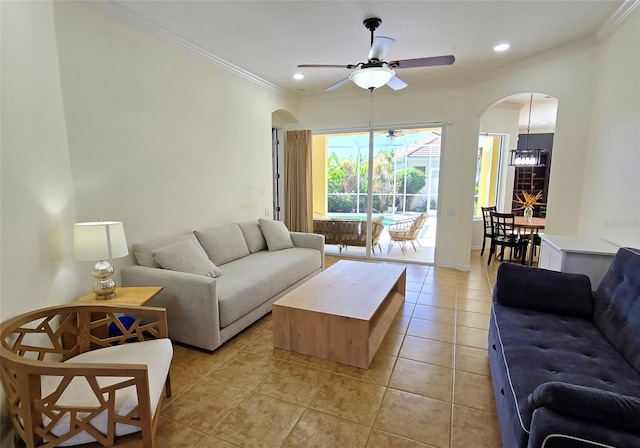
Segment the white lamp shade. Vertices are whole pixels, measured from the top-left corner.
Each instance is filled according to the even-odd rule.
[[[378,88],[384,85],[395,75],[395,71],[384,66],[380,67],[359,68],[353,71],[349,76],[349,77],[355,84],[364,89]]]
[[[91,261],[104,260],[122,257],[128,255],[128,249],[122,222],[86,222],[74,224],[73,241],[73,253],[74,259],[81,261]]]

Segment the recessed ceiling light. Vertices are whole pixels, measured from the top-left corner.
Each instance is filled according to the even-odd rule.
[[[295,73],[294,75],[293,73],[293,78],[297,80],[300,80],[304,78],[304,75],[300,73]]]
[[[505,51],[510,48],[510,44],[506,43],[503,43],[499,44],[494,47],[494,51],[498,52],[502,52]]]

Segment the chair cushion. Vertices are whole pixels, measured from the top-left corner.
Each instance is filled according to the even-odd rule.
[[[202,230],[193,231],[196,237],[213,263],[219,266],[244,257],[250,254],[245,238],[238,224],[235,223],[226,225]]]
[[[219,276],[221,273],[220,269],[209,259],[200,244],[190,239],[182,239],[166,246],[151,251],[155,260],[162,268],[176,271],[202,275],[214,278]]]
[[[155,415],[169,370],[173,352],[172,344],[168,338],[131,343],[89,351],[69,359],[65,363],[126,364],[144,364],[148,365],[149,393],[152,413]],[[56,403],[60,405],[71,406],[96,406],[97,400],[90,386],[84,377],[75,377]],[[125,416],[131,412],[138,404],[135,385],[116,391],[115,408],[116,415]],[[46,396],[54,392],[61,382],[61,377],[55,376],[42,376],[42,395]],[[64,442],[59,446],[69,446],[94,442],[95,438],[83,431]],[[55,426],[52,432],[58,436],[69,431],[69,416],[65,415]],[[102,432],[107,432],[107,417],[106,412],[102,412],[92,420],[92,424]],[[134,426],[118,423],[116,427],[116,435],[120,436],[137,432],[141,429]],[[98,384],[103,388],[123,381],[123,377],[98,377]],[[45,426],[52,421],[45,415],[44,420]]]

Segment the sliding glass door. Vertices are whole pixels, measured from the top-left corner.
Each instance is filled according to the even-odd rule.
[[[369,132],[330,133],[313,135],[314,224],[318,233],[327,233],[327,254],[355,257],[366,256],[368,243],[372,256],[415,262],[433,263],[435,255],[439,176],[442,128],[424,128],[381,130],[373,132],[373,158],[371,192],[368,187],[369,163]],[[372,226],[372,238],[367,242],[365,235],[368,225]],[[374,224],[367,222],[369,211]],[[367,208],[371,196],[371,211]]]

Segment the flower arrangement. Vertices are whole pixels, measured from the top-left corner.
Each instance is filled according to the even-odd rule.
[[[516,194],[516,202],[520,205],[516,210],[531,208],[535,205],[541,205],[541,203],[537,201],[542,198],[542,191],[538,192],[535,196],[525,191],[522,191],[522,198]]]

